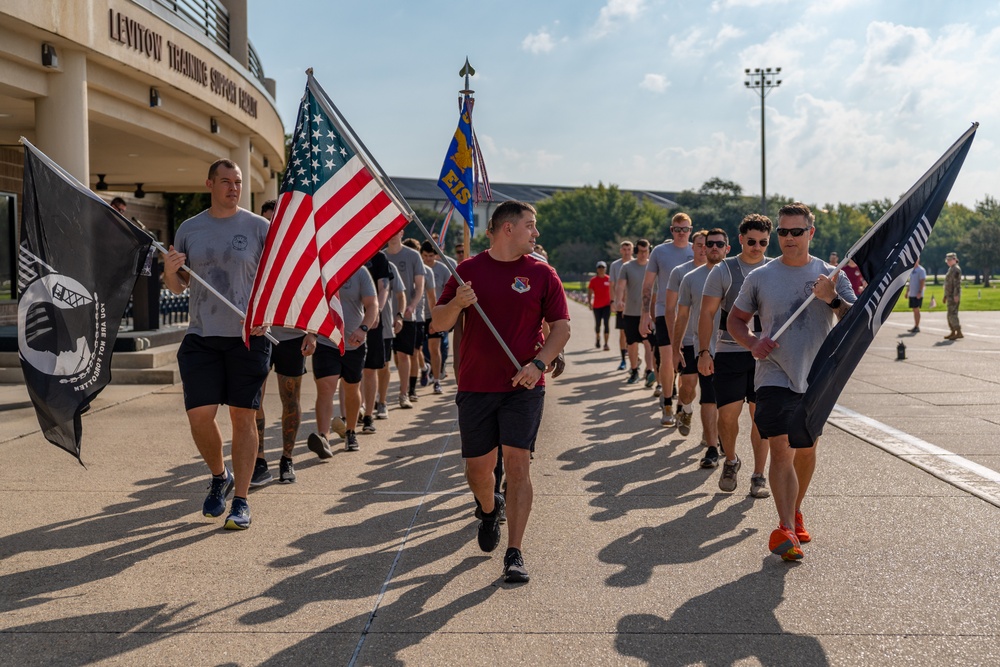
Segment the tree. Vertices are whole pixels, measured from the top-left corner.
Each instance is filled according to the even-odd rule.
[[[944,260],[946,253],[958,250],[960,244],[967,236],[972,229],[979,225],[981,221],[976,212],[961,204],[946,203],[940,214],[921,256],[921,262],[928,274],[934,276],[934,284],[938,284],[938,274],[943,275],[947,270],[947,266]]]

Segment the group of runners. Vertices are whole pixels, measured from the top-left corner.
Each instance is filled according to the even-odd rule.
[[[808,252],[815,230],[815,218],[807,206],[798,202],[780,208],[776,226],[765,215],[749,214],[739,223],[738,254],[729,257],[732,246],[726,230],[718,228],[694,231],[691,218],[683,212],[672,217],[669,239],[653,247],[647,239],[621,242],[621,257],[610,265],[598,261],[597,274],[588,285],[588,301],[595,315],[595,348],[608,350],[610,310],[615,310],[621,360],[617,370],[626,371],[625,384],[644,382],[659,402],[660,425],[689,437],[697,397],[704,453],[699,466],[714,469],[722,459],[719,489],[734,493],[743,462],[738,453],[739,420],[745,404],[751,417],[750,446],[753,462],[748,495],[759,499],[773,495],[779,524],[769,537],[769,550],[789,561],[803,558],[802,544],[811,540],[801,509],[815,466],[816,443],[789,443],[789,422],[806,389],[811,360],[836,321],[857,298],[846,275]],[[810,295],[816,296],[781,337],[780,344],[771,337]],[[781,254],[771,260],[764,255],[775,232]],[[770,454],[770,488],[765,472]]]

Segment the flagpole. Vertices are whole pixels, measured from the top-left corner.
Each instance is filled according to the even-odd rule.
[[[361,161],[367,165],[376,181],[410,221],[415,223],[440,256],[445,257],[444,252],[432,235],[399,192],[392,181],[381,168],[362,141],[313,75],[313,69],[306,69],[307,79],[307,86],[316,93],[316,97],[333,123],[340,129],[344,139],[352,148]],[[522,366],[503,339],[478,302],[474,307],[517,370],[521,370]],[[460,287],[466,284],[449,262],[443,262]],[[464,226],[468,231],[468,225]]]
[[[945,161],[978,129],[979,123],[974,121],[971,127],[954,143],[896,203],[870,228],[862,236],[848,251],[829,277],[832,281],[835,276],[880,227],[884,225],[890,218],[909,197],[920,188],[929,177],[936,172]],[[778,330],[770,339],[775,341],[805,309],[814,298],[815,294],[810,294],[805,301]]]
[[[238,315],[245,321],[246,313],[234,304],[185,264],[180,267],[184,269],[187,273]],[[163,246],[160,242],[154,239],[153,246],[165,256],[169,253],[168,249]],[[268,332],[265,333],[266,338],[274,344],[279,344],[279,341]]]

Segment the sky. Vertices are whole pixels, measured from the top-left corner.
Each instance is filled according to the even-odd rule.
[[[745,68],[781,67],[781,84],[765,98],[767,192],[821,205],[900,197],[975,120],[982,124],[950,199],[971,206],[988,195],[1000,198],[1000,168],[995,157],[1000,128],[1000,0],[951,2],[916,0],[471,0],[461,3],[432,0],[249,0],[249,34],[268,77],[276,79],[278,111],[291,133],[309,68],[389,176],[437,178],[458,119],[459,72],[467,56],[477,73],[471,80],[476,100],[473,121],[491,181],[568,186],[611,184],[630,189],[696,190],[713,176],[737,182],[747,195],[761,195],[760,98],[745,86]]]

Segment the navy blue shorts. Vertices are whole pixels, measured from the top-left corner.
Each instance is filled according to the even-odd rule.
[[[249,350],[240,337],[206,337],[187,333],[178,350],[177,359],[183,386],[185,410],[210,405],[227,405],[238,408],[256,409],[260,407],[261,391],[270,369],[271,343],[263,336],[251,336]]]
[[[353,350],[346,350],[342,356],[338,348],[320,344],[313,356],[313,368],[314,376],[318,379],[334,376],[340,376],[347,384],[356,384],[361,382],[366,355],[366,346],[363,345]]]
[[[306,366],[305,359],[301,352],[301,348],[305,335],[293,339],[282,341],[278,344],[272,346],[270,364],[277,374],[287,377],[300,377],[306,374]]]
[[[769,438],[777,436],[788,435],[791,416],[802,400],[803,394],[797,393],[786,387],[764,386],[757,389],[757,399],[754,420],[762,438]]]
[[[756,393],[754,387],[754,381],[756,366],[756,362],[749,351],[742,352],[725,352],[717,353],[714,358],[714,374],[712,378],[718,406],[721,407],[736,402],[756,403]]]
[[[522,388],[507,392],[477,392],[459,391],[456,396],[463,458],[474,458],[488,454],[500,445],[529,450],[533,447],[538,431],[543,411],[544,387],[535,387],[530,389]]]

